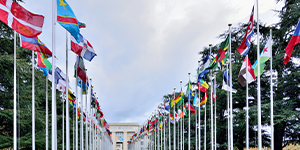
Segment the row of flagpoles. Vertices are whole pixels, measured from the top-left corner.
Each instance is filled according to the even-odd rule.
[[[197,95],[193,95],[190,79],[189,80],[186,96],[188,99],[188,104],[182,104],[183,99],[182,88],[179,95],[176,97],[174,87],[174,95],[172,101],[168,100],[158,106],[159,108],[147,120],[142,127],[139,132],[135,133],[128,142],[130,150],[138,150],[141,148],[139,140],[144,139],[147,148],[151,150],[166,150],[166,146],[171,150],[172,145],[174,150],[177,149],[184,149],[184,143],[186,143],[184,136],[185,132],[184,117],[181,113],[185,112],[185,107],[188,106],[188,124],[187,128],[188,134],[187,144],[189,149],[191,149],[190,136],[190,131],[191,117],[190,112],[196,110],[192,107],[194,106],[199,109],[199,117],[197,122],[197,114],[194,112],[196,121],[191,123],[196,123],[196,136],[195,149],[201,149],[202,145],[207,150],[206,125],[206,109],[207,95],[206,91],[209,86],[204,80],[206,72],[210,72],[211,98],[210,107],[211,115],[210,150],[217,149],[216,128],[216,72],[213,76],[212,71],[217,69],[219,64],[226,65],[223,78],[223,89],[227,91],[227,97],[228,141],[228,150],[234,150],[233,127],[233,102],[232,93],[236,92],[232,84],[232,67],[231,28],[231,24],[228,24],[229,28],[229,34],[227,38],[221,45],[217,55],[214,57],[210,57],[212,44],[209,45],[210,53],[205,58],[200,66],[200,60],[197,76],[197,91],[193,92],[198,94],[200,98],[200,91],[205,93],[201,101],[200,100]],[[270,60],[270,115],[271,121],[270,125],[271,149],[274,150],[274,132],[273,109],[273,88],[272,77],[273,73],[272,66],[272,27],[270,27],[270,36],[262,52],[260,54],[260,40],[258,10],[258,0],[256,2],[257,24],[257,60],[252,66],[248,56],[250,45],[251,37],[254,33],[253,25],[254,15],[254,5],[251,13],[247,29],[243,40],[238,49],[239,53],[245,58],[238,76],[238,80],[241,85],[246,87],[246,149],[249,150],[249,103],[248,84],[254,81],[256,76],[257,80],[257,88],[258,136],[258,149],[262,150],[261,106],[260,83],[260,76],[263,72],[266,61]],[[284,65],[288,62],[291,56],[294,46],[299,43],[300,27],[300,22],[299,22],[293,36],[285,50],[286,54],[284,58]],[[204,105],[205,112],[204,127],[204,144],[201,144],[201,129],[203,128],[201,125],[200,110],[202,105]],[[171,139],[170,121],[173,125],[173,133],[174,137]],[[165,133],[166,131],[169,136],[168,143],[166,142]],[[194,105],[189,104],[192,96],[194,99]],[[181,119],[180,124],[176,129],[176,122]],[[159,140],[160,134],[163,135],[163,142]],[[173,116],[169,106],[174,107],[173,112]],[[176,103],[178,108],[178,113],[175,112]],[[179,142],[176,149],[176,139],[181,142]],[[180,137],[176,137],[176,130],[177,132]],[[164,130],[167,125],[169,130]],[[227,52],[227,47],[230,51]],[[173,144],[170,144],[173,139]],[[179,108],[182,108],[182,112]]]
[[[56,109],[57,103],[56,88],[63,93],[63,120],[62,149],[66,145],[66,149],[70,149],[70,126],[69,105],[74,108],[73,119],[73,149],[78,150],[78,141],[80,141],[80,149],[103,149],[107,150],[112,149],[112,140],[110,136],[109,126],[103,116],[98,99],[93,92],[92,80],[87,77],[86,70],[84,65],[83,58],[90,62],[96,55],[96,54],[92,46],[80,33],[79,28],[85,28],[85,24],[78,21],[74,13],[71,8],[65,0],[53,0],[52,31],[52,52],[40,41],[38,37],[42,32],[42,28],[44,21],[44,16],[31,13],[17,3],[9,0],[0,3],[0,8],[3,12],[4,15],[0,17],[0,20],[6,24],[15,31],[14,34],[14,98],[13,135],[13,146],[14,150],[17,150],[17,116],[16,99],[17,95],[16,84],[16,63],[17,31],[20,35],[20,46],[33,51],[32,52],[32,149],[36,149],[35,146],[35,90],[34,85],[35,55],[34,51],[37,51],[38,60],[37,67],[41,69],[44,73],[43,74],[46,78],[46,145],[45,149],[49,149],[48,138],[48,80],[52,81],[52,93],[51,146],[52,149],[57,149],[57,107]],[[55,28],[56,22],[66,29],[66,75],[56,64],[56,59],[58,59],[55,54]],[[68,55],[69,45],[71,45],[71,49],[76,55],[75,71],[76,79],[75,83],[76,91],[76,96],[71,92],[69,84],[68,63]],[[64,128],[64,100],[66,100],[66,130]],[[78,117],[80,117],[80,139],[78,136]],[[47,58],[49,58],[52,57],[52,65]],[[78,84],[81,88],[81,92],[78,92]],[[86,134],[84,138],[83,131],[84,127]],[[71,34],[71,39],[68,39],[69,33]],[[64,142],[64,137],[66,137],[66,144]],[[74,125],[75,123],[76,129],[74,129]],[[86,126],[83,125],[84,121]],[[86,143],[83,143],[84,139]],[[66,136],[64,134],[66,131]]]

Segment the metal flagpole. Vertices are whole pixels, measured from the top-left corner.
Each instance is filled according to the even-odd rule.
[[[173,130],[174,140],[173,138],[174,142],[173,140],[174,144],[173,142],[174,150],[176,150],[176,129],[175,131],[176,125],[176,121],[175,117],[176,119],[175,113],[175,109],[176,105],[175,100],[175,89],[176,89],[174,86],[174,106],[173,111],[174,117],[173,115],[174,123]]]
[[[196,147],[195,145],[196,150],[198,149],[198,147],[197,143],[198,145],[197,140],[197,113],[196,111],[195,118],[195,139],[196,139],[195,143]],[[194,107],[197,108],[197,106]],[[197,110],[197,109],[196,108],[196,110]]]
[[[70,119],[69,114],[69,98],[68,100],[69,92],[69,85],[68,68],[68,33],[66,30],[66,97],[67,95],[66,102],[66,150],[69,150],[70,148],[70,122],[69,117]]]
[[[85,143],[86,147],[86,150],[90,149],[89,148],[88,139],[88,119],[89,115],[88,117],[90,111],[89,108],[90,108],[89,104],[90,106],[91,92],[91,85],[92,87],[91,83],[92,79],[90,77],[90,83],[87,94],[86,95],[86,106],[85,104],[86,108],[85,106],[86,114],[86,122],[85,120],[86,126],[86,145]]]
[[[75,146],[76,150],[78,150],[78,108],[79,104],[78,91],[78,84],[77,86],[78,82],[78,73],[77,69],[79,61],[78,58],[77,54],[75,58],[76,62],[75,66],[76,64],[75,70],[76,68],[75,72],[76,70],[76,78],[75,85],[76,89],[75,87],[76,97],[76,110],[75,114],[76,124],[76,131],[74,132],[76,132],[75,136],[76,134]]]
[[[183,149],[183,129],[184,115],[183,104],[184,106],[184,99],[180,99],[182,100],[182,106],[181,104],[182,108],[182,111],[183,115],[181,119],[181,123],[180,132],[181,130],[180,135],[181,139],[180,146],[181,150]],[[180,80],[180,86],[182,90],[182,80]]]
[[[48,74],[46,77],[46,150],[48,150]]]
[[[270,106],[271,108],[271,150],[274,150],[274,127],[273,112],[273,83],[272,79],[273,75],[272,64],[272,43],[273,45],[272,40],[272,25],[270,28],[270,38],[271,42],[270,51],[270,70],[271,74],[270,81],[270,86],[271,102],[270,100],[271,106]]]
[[[35,88],[34,84],[35,80],[34,75],[35,77],[34,72],[34,51],[32,51],[32,149],[35,149],[35,90],[34,86]]]
[[[62,150],[64,150],[64,99],[63,97],[62,99],[62,105],[63,103],[62,112]],[[66,92],[67,94],[67,89]],[[63,96],[64,97],[64,93]],[[68,97],[67,96],[67,98],[68,98]],[[66,107],[67,107],[67,106],[66,105]]]
[[[84,150],[83,141],[83,90],[84,92],[83,87],[84,82],[85,81],[81,80],[81,91],[80,96],[81,94],[80,109],[81,113],[80,122],[80,150]]]
[[[248,91],[248,58],[249,60],[248,55],[247,53],[246,58],[247,58],[246,61],[246,150],[249,150],[249,106]]]
[[[227,25],[229,26],[229,35],[230,33],[229,42],[229,52],[230,56],[229,54],[230,70],[230,80],[229,84],[230,90],[230,122],[231,134],[230,132],[231,136],[231,150],[233,150],[233,117],[232,112],[233,106],[232,108],[233,103],[232,94],[232,85],[231,87],[232,81],[232,68],[231,53],[231,26],[232,24]]]
[[[56,98],[55,94],[56,90],[56,86],[54,80],[55,82],[55,68],[56,70],[55,60],[54,55],[55,57],[55,33],[56,15],[56,0],[53,0],[52,3],[52,37],[52,71],[52,105],[52,124],[51,128],[52,140],[51,138],[52,147],[51,145],[52,150],[55,150],[56,148],[56,129],[55,131],[56,123],[56,108],[55,110],[56,102]]]
[[[16,31],[14,31],[14,99],[13,106],[14,104],[13,108],[14,107],[13,113],[14,111],[13,115],[14,113],[13,118],[14,116],[13,125],[13,140],[14,138],[13,146],[14,150],[17,150],[17,102],[16,95],[17,97],[16,90],[17,92],[16,81],[16,38],[17,34],[16,36]]]
[[[171,134],[170,130],[171,132],[170,127],[171,129],[170,122],[171,108],[170,106],[169,109],[169,124],[168,122],[169,126],[169,133],[168,131],[169,139],[169,150],[171,150],[171,137],[170,134]],[[170,102],[170,97],[169,99],[169,104]]]
[[[165,125],[165,120],[166,118],[164,116],[164,122],[163,120],[164,126],[164,150],[166,150],[166,145],[165,140],[166,142],[165,133],[165,128],[166,130]],[[148,142],[148,139],[147,140]]]
[[[190,73],[188,73],[189,77],[188,90],[189,88],[188,95],[188,110],[189,108],[188,117],[189,115],[188,123],[189,121],[188,126],[188,150],[190,150],[190,106],[191,108],[190,103],[190,88],[189,90],[190,86]]]
[[[215,94],[214,92],[215,100],[215,105],[214,103],[215,107],[214,109],[215,113],[214,111],[215,116],[214,120],[215,118],[214,124],[215,122],[214,130],[215,128],[215,136],[214,134],[215,142],[215,150],[217,149],[217,140],[216,136],[217,130],[216,132],[217,125],[216,120],[217,116],[216,109],[217,102],[216,97],[216,74],[218,73],[213,73],[215,74],[214,85],[214,90]]]
[[[73,142],[72,140],[73,144],[73,147],[72,145],[73,149],[74,150],[75,146],[74,148],[75,144],[75,128],[74,130],[75,122],[75,118],[76,112],[74,116],[74,113],[72,113],[73,115]],[[72,109],[74,110],[74,105]],[[75,104],[74,102],[73,105]],[[74,93],[73,92],[73,94],[74,94]],[[75,100],[76,100],[76,99],[75,98]]]
[[[211,94],[210,98],[211,96],[211,116],[210,114],[211,122],[211,136],[210,134],[211,138],[211,150],[213,150],[213,136],[214,138],[213,131],[213,100],[212,96],[214,95],[212,95],[213,89],[213,85],[212,76],[212,72],[210,69],[210,76],[211,88],[210,92],[211,92],[210,96]],[[210,47],[210,56],[211,54],[211,43],[209,49]]]
[[[227,90],[227,118],[228,132],[228,138],[227,136],[228,140],[228,144],[227,142],[228,148],[228,150],[229,150],[231,146],[230,145],[230,122],[229,107],[229,93]],[[226,62],[226,71],[227,69],[226,73],[227,78],[228,76],[228,62]]]
[[[160,117],[156,123],[158,127],[157,128],[158,135],[157,138],[157,150],[160,150],[160,134],[159,130],[160,132],[159,127],[159,123]],[[160,115],[160,113],[159,108],[158,106],[158,111]]]
[[[199,113],[198,120],[199,129],[198,133],[199,132],[198,136],[199,142],[198,140],[199,144],[199,150],[201,150],[201,118],[200,107],[201,109],[200,105],[201,101],[200,88],[200,84],[199,82],[198,92],[199,98],[199,102],[200,100],[199,104],[198,115]],[[198,60],[198,67],[200,67],[200,60]]]
[[[257,103],[258,119],[258,149],[261,150],[262,148],[262,141],[261,124],[261,99],[260,82],[260,60],[259,58],[260,54],[260,50],[259,33],[260,35],[259,30],[259,23],[258,6],[258,0],[256,0],[257,4],[256,2],[257,10],[257,59],[258,57],[257,61],[258,63],[257,67],[258,65],[257,69],[258,67],[257,73],[258,71],[257,78]]]
[[[157,126],[157,120],[155,123],[155,130],[154,128],[155,134],[155,138],[154,141],[155,139],[154,145],[155,143],[154,148],[156,150],[157,150],[156,142],[156,138]],[[155,108],[155,112],[156,114],[156,110]],[[156,115],[155,118],[156,120]],[[154,113],[154,115],[155,115],[155,114]]]

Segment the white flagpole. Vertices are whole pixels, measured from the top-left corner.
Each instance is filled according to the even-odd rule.
[[[76,62],[76,65],[75,70],[76,68],[75,72],[76,70],[76,79],[75,84],[76,100],[76,110],[75,114],[76,126],[76,132],[75,130],[76,134],[75,132],[76,137],[75,144],[75,149],[78,150],[78,108],[79,104],[78,89],[78,80],[77,82],[78,78],[78,73],[77,68],[79,61],[77,60],[78,58],[77,54],[75,58]]]
[[[68,33],[66,30],[66,97],[67,95],[66,102],[66,150],[69,150],[70,148],[70,130],[69,115],[69,98],[68,100],[69,92],[68,94],[69,84],[68,69]]]
[[[248,55],[247,53],[246,58],[247,58],[246,63],[246,150],[249,150],[249,106],[248,91],[248,58],[249,60]]]
[[[272,79],[273,75],[272,64],[272,43],[273,45],[272,40],[272,25],[270,28],[270,38],[271,42],[270,51],[270,70],[271,74],[270,81],[270,88],[271,98],[271,102],[270,100],[271,106],[270,106],[271,108],[271,150],[274,150],[274,127],[273,112],[273,83]]]
[[[81,113],[80,122],[80,150],[83,150],[83,86],[84,82],[85,81],[81,80],[81,91],[80,96],[81,94],[80,109]]]
[[[195,142],[195,148],[196,148],[196,150],[198,149],[198,145],[197,145],[198,143],[197,143],[197,111],[195,115],[195,139],[196,139],[196,142]],[[198,108],[195,106],[195,108]],[[196,109],[197,110],[197,109]]]
[[[169,123],[168,121],[169,127],[169,133],[168,131],[169,139],[169,150],[171,150],[171,138],[170,134],[171,132],[170,127],[171,129],[170,122],[171,108],[171,106],[169,106]],[[171,102],[169,97],[169,104]]]
[[[55,107],[56,105],[56,96],[55,91],[56,93],[55,76],[55,68],[56,70],[55,60],[54,55],[55,57],[55,33],[56,15],[56,0],[53,0],[52,3],[52,12],[53,10],[52,19],[52,124],[51,128],[52,140],[51,138],[52,147],[51,145],[52,150],[56,150],[56,135],[55,137],[56,129],[56,111]]]
[[[62,150],[64,150],[64,99],[63,97],[62,99],[62,105],[63,103],[62,112]],[[63,96],[64,97],[64,93]],[[67,92],[66,91],[66,93],[67,93]],[[67,98],[68,98],[68,97],[67,96]]]
[[[35,72],[34,69],[34,51],[32,51],[32,149],[35,149],[35,90],[34,86],[35,88],[34,84],[35,80],[34,75],[35,77],[34,72]]]
[[[75,149],[75,127],[74,129],[75,123],[75,118],[76,114],[76,112],[74,116],[74,113],[72,113],[73,115],[73,142],[72,140],[73,144],[73,150]],[[74,110],[74,107],[73,105],[72,110]],[[76,102],[77,97],[75,100]],[[74,103],[72,104],[74,105]],[[73,93],[74,95],[74,92]]]
[[[89,148],[89,146],[88,139],[89,139],[88,132],[89,132],[88,129],[88,121],[89,119],[90,105],[91,94],[92,82],[91,83],[92,79],[90,77],[90,82],[88,90],[86,97],[86,106],[85,104],[86,108],[86,122],[85,120],[86,124],[86,145],[85,143],[86,147],[86,150],[90,149]]]
[[[201,150],[201,115],[200,110],[201,106],[200,108],[201,99],[200,90],[200,86],[201,86],[199,82],[198,92],[199,98],[199,104],[198,115],[199,113],[198,120],[199,129],[198,133],[199,132],[198,136],[199,142],[198,140],[199,144],[199,150]],[[198,68],[200,65],[200,60],[198,60]]]
[[[216,120],[217,116],[216,109],[217,104],[216,95],[216,76],[217,78],[216,74],[218,73],[213,73],[215,74],[214,85],[215,85],[214,88],[215,94],[214,92],[215,100],[215,108],[214,109],[215,113],[214,111],[215,116],[214,120],[215,118],[214,124],[215,122],[215,128],[214,126],[215,132],[215,136],[214,134],[215,142],[215,150],[217,150],[217,140],[216,136],[217,130],[216,131],[217,125]]]
[[[163,117],[164,119],[163,124],[164,122],[164,150],[166,150],[166,145],[165,140],[166,142],[165,133],[165,128],[166,130],[165,125],[165,117]],[[147,141],[148,143],[148,138]],[[164,111],[165,111],[165,110],[164,109]]]
[[[229,150],[231,146],[230,141],[231,141],[230,138],[230,121],[229,106],[230,104],[229,103],[230,99],[229,101],[229,93],[227,90],[227,116],[228,114],[227,118],[228,132],[228,138],[227,136],[228,140],[228,144],[227,142],[228,148],[228,150]],[[227,69],[226,73],[227,78],[228,76],[228,60],[226,63],[226,71]]]
[[[229,85],[230,89],[230,124],[231,134],[230,132],[231,136],[231,150],[233,150],[233,118],[232,111],[233,107],[231,106],[233,106],[232,91],[232,68],[231,53],[231,26],[232,24],[227,25],[229,26],[229,35],[230,33],[229,42],[229,54],[230,70],[230,81]]]
[[[261,150],[262,150],[262,141],[261,124],[261,97],[260,93],[261,95],[260,88],[260,59],[259,59],[260,54],[260,50],[259,33],[260,35],[259,30],[259,23],[258,6],[258,0],[256,0],[257,4],[256,2],[257,10],[257,58],[258,58],[257,60],[258,64],[257,62],[258,67],[256,68],[258,68],[257,73],[258,71],[257,80],[257,85],[258,83],[257,92],[257,103],[258,119],[258,149]]]
[[[188,107],[189,111],[188,116],[189,116],[188,123],[189,121],[188,128],[188,149],[190,150],[190,106],[191,108],[190,104],[191,106],[190,101],[190,91],[188,91]],[[189,77],[188,89],[189,87],[190,89],[190,73],[188,73]]]
[[[173,111],[174,117],[173,115],[174,123],[173,130],[174,140],[173,138],[174,142],[173,140],[174,144],[173,142],[174,150],[176,150],[176,129],[175,131],[176,126],[176,122],[175,109],[176,105],[175,100],[175,89],[176,89],[174,86],[174,107]]]
[[[206,119],[207,117],[206,117],[206,107],[207,107],[207,103],[205,102],[205,120],[204,120],[205,121],[205,126],[204,126],[205,128],[204,128],[204,150],[206,150]],[[211,46],[211,45],[210,45]],[[206,100],[205,101],[206,101]]]
[[[16,31],[14,31],[14,105],[13,103],[14,111],[13,109],[14,113],[13,128],[13,132],[14,142],[13,144],[14,150],[17,150],[17,102],[16,95],[17,97],[16,90],[17,92],[16,81],[16,38],[17,34],[16,36]]]
[[[46,150],[48,150],[48,74],[46,77]]]
[[[155,139],[153,140],[155,140],[154,144],[156,144],[154,146],[155,150],[157,150],[157,148],[156,141],[157,143],[156,139],[157,135],[156,137],[157,127],[157,120],[155,123],[155,131],[154,129],[155,133]],[[154,112],[155,118],[156,120],[156,114],[155,116],[156,110],[155,108],[155,114]],[[135,143],[135,145],[136,145],[136,144]]]
[[[183,104],[184,106],[184,99],[182,99],[182,109],[183,117],[181,119],[181,123],[180,132],[181,130],[180,135],[181,139],[180,146],[181,150],[183,149],[183,143],[184,145],[183,138],[184,140],[183,133],[183,129],[184,115]],[[180,80],[180,86],[182,90],[182,80]]]
[[[213,135],[214,137],[213,132],[213,100],[212,96],[213,88],[213,83],[212,76],[212,72],[210,69],[210,76],[211,88],[210,92],[211,92],[210,96],[211,94],[210,98],[211,96],[211,117],[210,115],[211,121],[211,136],[210,134],[211,138],[211,150],[213,150]],[[209,46],[210,50],[210,54],[208,55],[211,55],[211,48],[212,44],[209,44],[210,48]]]

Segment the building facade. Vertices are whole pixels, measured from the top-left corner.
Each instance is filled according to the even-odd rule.
[[[111,137],[113,141],[113,150],[128,150],[128,146],[127,142],[138,130],[139,132],[140,127],[138,123],[108,123],[110,128],[111,133]]]

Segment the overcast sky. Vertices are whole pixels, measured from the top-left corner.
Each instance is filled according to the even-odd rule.
[[[248,22],[254,1],[244,0],[67,0],[74,12],[78,20],[86,24],[86,28],[79,31],[92,45],[98,55],[90,62],[85,61],[88,76],[93,79],[94,90],[99,98],[100,105],[105,117],[108,122],[136,122],[140,124],[144,123],[146,120],[162,101],[162,96],[173,92],[173,88],[176,87],[176,91],[180,91],[180,79],[185,84],[189,81],[188,72],[191,72],[191,80],[195,80],[196,72],[198,61],[201,57],[198,52],[202,51],[204,47],[208,47],[209,43],[216,44],[223,41],[216,37],[228,29],[228,23],[232,23],[234,28],[240,22],[244,23]],[[43,32],[39,37],[48,48],[52,50],[52,1],[27,0],[20,4],[33,13],[41,14],[45,16]],[[276,0],[259,0],[259,19],[267,25],[271,25],[279,21],[278,17],[272,10],[277,9],[281,9],[282,3],[276,4]],[[55,25],[56,41],[55,43],[57,60],[56,63],[65,72],[66,51],[65,53],[66,41],[66,31],[58,24]],[[69,72],[72,89],[75,90],[75,79],[73,78],[75,58],[75,54],[69,50]],[[256,18],[257,12],[255,7],[254,17]],[[187,88],[183,87],[184,92]]]

